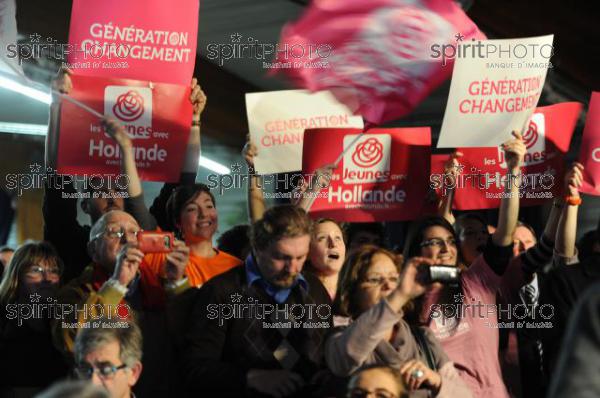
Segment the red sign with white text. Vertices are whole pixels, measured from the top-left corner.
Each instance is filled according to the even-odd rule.
[[[540,205],[548,199],[562,195],[565,166],[564,157],[568,150],[572,135],[582,106],[574,101],[537,108],[531,118],[527,130],[522,134],[527,149],[522,170],[523,177],[520,186],[520,205],[525,206]],[[431,188],[436,189],[439,195],[447,194],[447,189],[455,187],[454,208],[458,210],[468,210],[498,208],[503,194],[507,171],[503,150],[498,147],[490,148],[457,148],[464,155],[459,160],[460,177],[455,181],[444,173],[444,164],[450,155],[432,155],[431,160],[431,175],[429,181]]]
[[[311,217],[329,217],[341,221],[363,222],[411,220],[416,218],[423,212],[428,189],[429,162],[431,138],[430,128],[425,127],[405,128],[372,129],[367,131],[355,142],[355,138],[363,131],[359,129],[338,129],[330,128],[305,130],[303,153],[303,173],[307,175],[314,174],[315,170],[327,164],[333,163],[348,145],[353,144],[345,153],[337,169],[333,172],[329,186],[320,191],[310,210]]]
[[[600,196],[600,92],[593,92],[590,102],[585,126],[583,135],[579,160],[584,166],[583,174],[584,178],[583,184],[580,191],[586,194]]]
[[[70,96],[84,103],[93,109],[120,122],[133,140],[134,152],[140,177],[145,180],[173,182],[178,180],[189,136],[189,123],[192,113],[192,106],[189,100],[190,88],[186,86],[158,83],[153,84],[132,80],[100,78],[72,75],[73,89]],[[58,173],[79,175],[84,174],[119,174],[121,153],[117,143],[104,132],[97,117],[64,99],[61,105],[61,122],[57,162]]]
[[[188,85],[191,80],[195,64],[199,10],[199,0],[179,0],[175,3],[162,0],[73,0],[69,40],[71,47],[68,61],[72,70],[81,75],[123,78]]]

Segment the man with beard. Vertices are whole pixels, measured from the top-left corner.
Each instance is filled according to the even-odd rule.
[[[187,335],[184,377],[190,394],[204,393],[210,395],[243,397],[266,396],[311,396],[316,383],[314,377],[323,365],[323,336],[330,324],[331,314],[330,299],[327,292],[315,277],[308,273],[302,275],[302,269],[308,254],[312,224],[304,210],[293,206],[277,206],[266,211],[263,217],[253,225],[251,234],[252,250],[243,267],[236,267],[210,280],[199,290],[191,317],[192,323]]]

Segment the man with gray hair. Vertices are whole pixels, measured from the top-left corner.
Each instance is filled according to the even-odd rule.
[[[132,320],[125,322],[115,322],[114,318],[103,318],[93,323],[94,327],[82,329],[77,335],[75,342],[75,349],[76,373],[80,379],[89,380],[94,384],[107,390],[112,398],[124,398],[135,397],[131,390],[138,380],[142,371],[142,334],[136,323]]]

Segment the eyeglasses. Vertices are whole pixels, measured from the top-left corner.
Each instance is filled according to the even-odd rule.
[[[26,276],[34,278],[43,278],[45,275],[53,277],[58,277],[61,275],[61,271],[59,267],[51,267],[45,268],[39,265],[33,265],[26,270],[25,273]]]
[[[391,283],[398,284],[400,280],[400,276],[399,275],[395,275],[393,276],[387,276],[389,277],[381,276],[371,276],[364,279],[363,282],[364,284],[372,286],[380,286],[387,282],[388,281]]]
[[[104,231],[99,233],[94,236],[94,240],[105,234],[108,238],[113,239],[123,239],[123,237],[128,235],[129,234],[133,235],[136,240],[137,236],[140,231],[140,230],[131,231],[127,231],[123,228],[122,227],[118,229],[114,229],[108,228]]]
[[[105,365],[97,368],[87,365],[81,365],[75,368],[75,371],[79,378],[84,379],[91,379],[96,372],[100,378],[105,379],[112,379],[119,370],[129,367],[125,364],[123,364],[119,366],[111,365]]]
[[[347,395],[348,398],[364,398],[373,396],[376,398],[397,398],[397,395],[386,389],[380,388],[373,390],[375,391],[370,391],[359,388],[353,388]]]
[[[433,238],[422,242],[420,245],[421,248],[426,247],[430,247],[435,246],[439,248],[441,248],[445,245],[451,246],[452,247],[456,247],[456,240],[453,238],[449,238],[445,240],[440,238]]]

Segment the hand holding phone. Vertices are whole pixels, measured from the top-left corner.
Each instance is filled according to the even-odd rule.
[[[152,253],[168,253],[173,251],[175,239],[174,234],[170,232],[142,231],[138,232],[138,249],[145,254]]]

